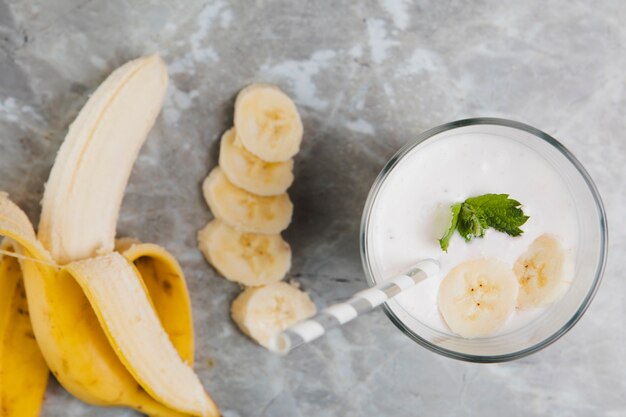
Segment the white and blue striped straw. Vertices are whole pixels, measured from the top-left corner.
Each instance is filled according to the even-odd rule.
[[[412,287],[416,284],[439,273],[439,263],[432,259],[426,259],[414,265],[403,274],[381,282],[375,286],[357,293],[347,301],[330,306],[310,319],[298,323],[277,334],[270,340],[269,349],[278,353],[285,354],[297,347],[310,342],[325,334],[327,330],[344,324],[372,310],[402,292]]]

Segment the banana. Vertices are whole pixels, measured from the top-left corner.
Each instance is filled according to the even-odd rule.
[[[525,253],[518,258],[514,265],[514,272],[519,282],[520,288],[517,304],[518,308],[523,309],[544,306],[555,301],[564,293],[568,286],[564,279],[564,272],[565,254],[556,237],[548,234],[543,234],[533,241]]]
[[[239,232],[219,220],[214,220],[198,233],[198,245],[208,261],[227,279],[248,286],[259,286],[282,280],[291,266],[291,250],[289,245],[284,241],[280,235],[262,235]]]
[[[235,186],[229,181],[220,168],[216,167],[211,172],[203,183],[203,190],[204,196],[214,216],[236,229],[244,232],[271,235],[277,234],[287,228],[291,221],[293,210],[293,206],[287,194],[282,194],[277,196],[263,197],[255,195]]]
[[[253,84],[243,89],[236,97],[234,122],[237,133],[246,149],[263,160],[269,162],[286,162],[298,152],[302,141],[303,129],[302,121],[295,105],[289,97],[275,86],[264,84]]]
[[[231,306],[231,317],[241,330],[244,333],[261,345],[267,348],[271,338],[275,334],[295,323],[313,316],[316,311],[315,305],[307,294],[291,285],[284,282],[277,282],[264,286],[247,288],[234,300]]]
[[[515,308],[519,285],[512,271],[505,265],[498,261],[489,259],[481,259],[464,262],[452,269],[441,282],[438,295],[438,308],[444,319],[453,332],[465,338],[474,338],[488,336],[500,328],[507,320]]]
[[[2,417],[35,417],[39,415],[49,374],[49,370],[39,349],[32,329],[21,270],[16,259],[4,256],[0,261],[0,408]]]
[[[167,70],[158,55],[132,61],[115,71],[95,92],[72,125],[56,160],[43,197],[39,241],[25,214],[4,195],[0,195],[0,234],[12,240],[23,274],[33,330],[40,349],[50,370],[67,390],[84,401],[96,405],[130,407],[153,416],[217,416],[219,412],[190,367],[193,353],[193,337],[188,295],[180,268],[165,251],[154,247],[126,248],[126,258],[113,251],[116,222],[127,179],[135,159],[160,109],[167,84]],[[65,265],[60,270],[55,264]]]
[[[159,56],[154,55],[131,61],[114,71],[93,94],[72,124],[58,154],[45,189],[39,231],[39,239],[58,263],[62,264],[112,252],[118,215],[125,187],[135,160],[162,106],[167,88],[167,67]]]
[[[219,157],[219,164],[224,173],[233,184],[251,193],[262,196],[270,196],[284,194],[294,180],[292,159],[285,162],[266,162],[247,151],[242,145],[233,127],[222,136]]]

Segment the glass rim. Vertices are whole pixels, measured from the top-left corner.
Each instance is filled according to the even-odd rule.
[[[598,218],[601,237],[600,242],[600,253],[591,288],[572,317],[558,330],[543,340],[529,347],[510,353],[498,355],[476,355],[457,352],[434,344],[423,338],[407,327],[385,302],[383,306],[384,312],[395,326],[413,341],[429,350],[449,358],[470,362],[481,363],[504,362],[522,358],[539,351],[553,343],[569,331],[581,318],[587,310],[597,291],[603,276],[606,265],[608,248],[608,229],[605,209],[597,187],[586,170],[578,159],[560,142],[546,133],[529,125],[520,122],[500,118],[480,117],[459,120],[443,124],[430,129],[418,135],[414,140],[410,141],[397,151],[384,166],[374,181],[366,200],[361,220],[360,231],[360,255],[367,282],[369,286],[375,285],[369,256],[367,250],[369,224],[371,216],[371,210],[378,194],[388,175],[403,158],[418,145],[443,132],[463,127],[478,125],[491,125],[507,127],[527,132],[544,141],[560,152],[576,169],[583,179],[592,195],[598,214]]]

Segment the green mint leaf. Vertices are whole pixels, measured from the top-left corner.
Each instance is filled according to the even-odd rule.
[[[462,203],[456,203],[451,206],[452,218],[450,226],[447,232],[439,241],[442,250],[447,251],[450,241],[455,229],[468,242],[477,237],[482,238],[489,227],[512,236],[520,236],[524,231],[520,228],[530,218],[522,211],[520,202],[509,198],[509,194],[485,194],[485,195],[469,198]]]
[[[464,203],[463,202],[461,209],[459,220],[457,226],[458,231],[468,242],[475,237],[483,237],[488,226],[487,220],[484,214],[480,208]]]
[[[462,203],[456,203],[451,206],[451,210],[452,214],[451,220],[449,228],[446,233],[439,241],[442,250],[447,252],[447,249],[449,245],[449,241],[457,227],[457,225],[459,218],[460,210],[461,212]]]
[[[483,196],[468,198],[465,203],[481,211],[484,215],[488,226],[511,236],[519,236],[524,232],[519,228],[527,221],[529,217],[525,215],[523,211],[520,207],[521,203],[515,200],[509,198],[509,194],[485,194]]]

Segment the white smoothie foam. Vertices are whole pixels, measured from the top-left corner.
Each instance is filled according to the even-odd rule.
[[[568,255],[566,270],[571,270],[578,237],[578,228],[575,207],[567,186],[554,167],[536,151],[513,139],[482,133],[460,133],[430,140],[413,149],[391,172],[379,192],[371,212],[368,250],[376,280],[387,279],[401,272],[422,258],[434,258],[440,262],[441,272],[438,277],[423,282],[396,297],[401,307],[418,320],[432,328],[447,333],[451,333],[438,312],[437,295],[440,282],[451,269],[467,260],[481,258],[495,258],[513,267],[515,261],[539,235],[549,233],[557,236]],[[452,238],[447,253],[442,251],[438,241],[449,225],[451,204],[488,193],[506,194],[523,204],[523,210],[530,218],[522,227],[523,235],[515,238],[489,228],[484,238],[476,238],[467,244],[456,231]],[[523,311],[516,310],[499,334],[522,327],[542,314],[543,308]]]

